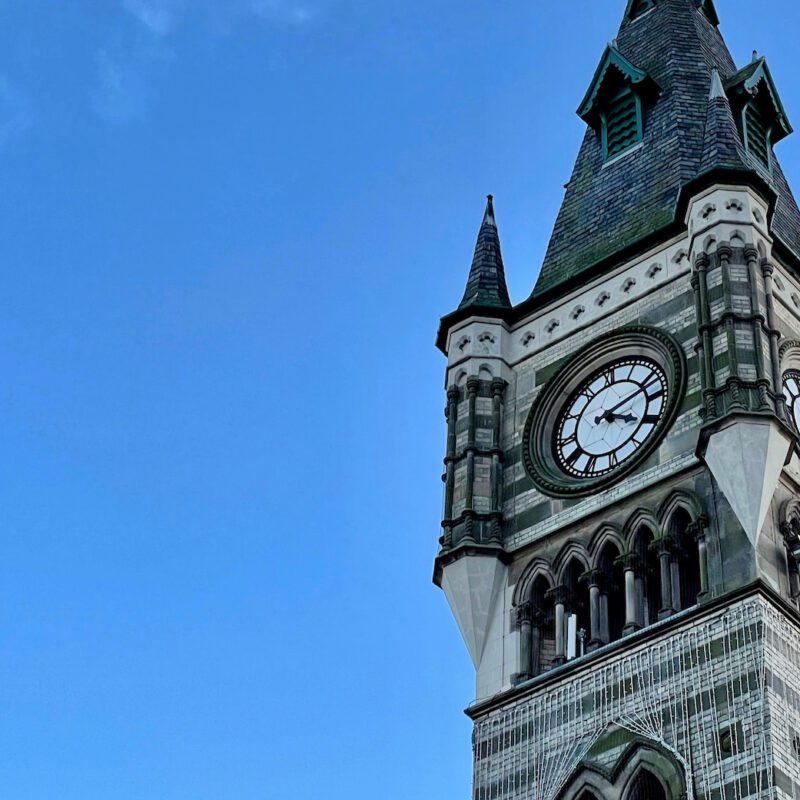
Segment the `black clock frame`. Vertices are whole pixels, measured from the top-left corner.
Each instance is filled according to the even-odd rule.
[[[672,336],[656,328],[638,325],[620,328],[584,346],[569,359],[543,388],[530,410],[523,433],[523,455],[526,471],[539,490],[548,496],[566,498],[584,497],[601,492],[635,470],[658,446],[676,418],[685,394],[687,377],[686,358],[682,349]],[[605,365],[626,357],[635,357],[655,361],[663,370],[668,380],[668,391],[664,410],[660,420],[648,438],[636,452],[611,471],[596,477],[579,477],[564,471],[554,454],[554,443],[565,402],[590,374],[597,372]]]

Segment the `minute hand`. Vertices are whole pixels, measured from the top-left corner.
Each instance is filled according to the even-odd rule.
[[[608,414],[612,414],[620,408],[635,398],[639,393],[644,392],[654,383],[658,380],[655,376],[647,383],[643,385],[633,393],[605,412]]]

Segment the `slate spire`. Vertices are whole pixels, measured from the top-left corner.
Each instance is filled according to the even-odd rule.
[[[713,69],[706,118],[703,149],[699,173],[702,174],[718,168],[748,169],[748,158],[734,120],[733,113],[718,70]]]
[[[507,289],[498,231],[494,213],[493,196],[489,194],[483,221],[479,232],[472,264],[463,299],[459,306],[459,310],[472,307],[485,307],[510,308],[511,304]]]
[[[582,113],[587,128],[531,300],[535,304],[559,295],[593,275],[597,275],[680,231],[682,224],[681,202],[687,187],[696,187],[698,179],[715,171],[734,171],[767,185],[776,196],[774,230],[782,246],[800,259],[800,212],[773,152],[766,170],[744,146],[741,127],[742,106],[756,90],[752,85],[759,69],[770,78],[760,59],[739,72],[718,28],[718,19],[712,0],[655,0],[645,13],[636,13],[637,5],[631,0],[615,41],[613,68],[595,76],[588,95],[599,109],[622,86],[639,97],[638,146],[609,153],[601,113]],[[790,132],[788,123],[781,128],[782,137]],[[773,135],[770,146],[779,140]]]

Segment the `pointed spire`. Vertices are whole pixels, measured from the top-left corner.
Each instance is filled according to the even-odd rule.
[[[719,98],[726,99],[726,95],[724,89],[721,78],[717,69],[712,70],[711,90],[709,97],[710,101],[712,101]]]
[[[712,72],[703,146],[699,175],[718,168],[750,169],[748,159],[740,136],[736,126],[730,104],[718,71],[715,68]]]
[[[480,307],[510,308],[511,304],[506,284],[498,230],[494,214],[493,195],[488,195],[486,208],[482,224],[479,232],[472,264],[464,296],[459,308]]]

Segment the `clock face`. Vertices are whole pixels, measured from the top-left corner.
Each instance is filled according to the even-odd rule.
[[[559,417],[555,436],[554,453],[559,466],[568,474],[578,477],[599,477],[616,469],[637,453],[655,432],[664,414],[668,398],[668,381],[663,369],[653,360],[632,357],[620,359],[597,370],[587,377],[569,397]]]
[[[542,494],[553,497],[572,498],[593,496],[609,487],[639,467],[654,453],[678,415],[686,391],[687,377],[685,354],[681,345],[667,333],[651,326],[633,325],[610,331],[587,344],[562,363],[541,388],[529,412],[523,433],[523,458],[527,474]],[[800,393],[800,375],[799,371],[797,387]]]
[[[790,370],[784,373],[783,382],[783,389],[785,398],[796,427],[800,431],[800,402],[797,401],[800,396],[800,372],[794,370]]]

